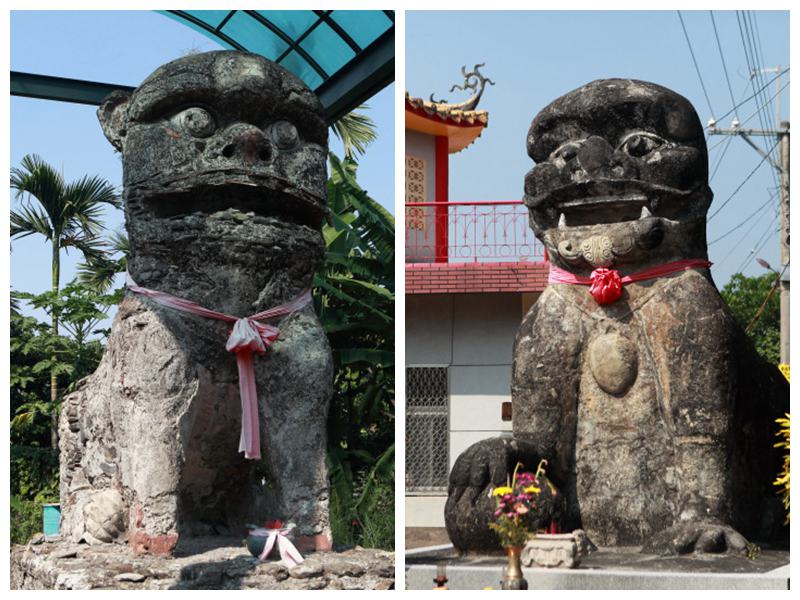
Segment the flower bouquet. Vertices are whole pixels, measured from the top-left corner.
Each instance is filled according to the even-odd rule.
[[[497,533],[501,544],[506,550],[508,561],[501,584],[503,589],[527,589],[527,583],[522,574],[520,560],[522,548],[530,536],[540,524],[544,517],[551,516],[552,500],[557,494],[556,489],[545,476],[544,466],[548,463],[543,459],[539,464],[535,473],[520,472],[521,463],[517,463],[512,478],[506,485],[494,488],[489,493],[495,498],[496,506],[494,521],[488,526]]]
[[[556,489],[545,475],[544,465],[548,462],[543,459],[539,464],[535,473],[520,471],[521,463],[517,464],[512,477],[505,486],[495,487],[490,493],[496,500],[495,521],[488,526],[497,533],[503,547],[522,546],[537,528],[548,511],[543,510],[549,498],[557,495]]]
[[[263,528],[248,524],[248,536],[246,540],[246,545],[251,554],[262,561],[266,561],[276,544],[284,566],[291,568],[305,561],[290,539],[292,532],[295,527],[294,523],[285,524],[280,520],[271,520],[266,522]]]

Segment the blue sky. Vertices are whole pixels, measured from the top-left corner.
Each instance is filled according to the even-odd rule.
[[[497,12],[412,11],[406,12],[406,87],[413,96],[443,98],[453,102],[465,99],[466,93],[448,91],[453,83],[461,83],[460,66],[486,62],[482,72],[497,83],[488,87],[479,107],[489,111],[489,126],[473,145],[450,158],[450,201],[508,200],[522,198],[523,176],[533,166],[525,151],[525,134],[534,115],[555,98],[590,81],[610,77],[643,79],[664,85],[687,97],[695,106],[703,123],[727,113],[732,105],[709,10],[681,12],[713,110],[709,109],[676,11],[563,11]],[[749,219],[777,188],[770,167],[765,162],[708,225],[708,240],[713,240],[743,222],[741,227],[709,248],[715,281],[721,288],[740,267],[747,276],[766,273],[752,258],[761,256],[775,268],[780,264],[777,231],[777,197]],[[762,159],[743,139],[713,136],[708,141],[712,169],[722,159],[710,185],[716,194],[709,215],[728,198]],[[789,66],[789,12],[755,12],[748,23],[757,34],[755,52],[761,67]],[[733,95],[737,102],[753,93],[735,11],[713,11]],[[760,105],[751,100],[737,109],[741,122],[754,113]],[[783,119],[789,120],[788,86],[780,96]],[[720,120],[719,127],[730,127],[732,115]],[[774,138],[756,139],[763,146],[774,143]],[[745,126],[761,128],[758,116]],[[775,110],[775,99],[768,109],[772,120]],[[777,91],[774,84],[767,89],[770,98]],[[787,84],[791,71],[781,81]]]
[[[149,11],[12,11],[11,16],[11,70],[130,85],[137,85],[157,67],[190,51],[207,51],[221,48],[215,42],[165,16]],[[11,97],[11,165],[17,165],[25,154],[36,153],[63,171],[66,180],[73,180],[87,174],[103,176],[116,185],[121,185],[121,162],[102,133],[93,106]],[[394,212],[394,85],[390,85],[367,102],[371,109],[367,113],[377,123],[378,139],[360,160],[359,181],[372,197]],[[11,284],[13,289],[39,293],[50,288],[50,249],[41,236],[31,236],[12,242],[11,265]],[[62,285],[73,277],[80,257],[73,253],[62,255]],[[115,228],[124,226],[121,210],[107,214],[108,227]],[[341,143],[331,134],[331,150],[342,156]]]

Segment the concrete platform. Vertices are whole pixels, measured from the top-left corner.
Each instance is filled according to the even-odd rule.
[[[585,559],[577,569],[522,568],[530,589],[746,589],[789,590],[789,551],[766,548],[756,560],[750,560],[742,556],[701,555],[689,557],[665,557],[644,554],[633,548],[602,548]],[[505,557],[499,556],[482,556],[458,557],[450,544],[406,551],[406,589],[432,589],[438,565],[447,564],[448,588],[461,590],[490,588],[499,589]]]
[[[32,542],[25,546],[11,546],[10,589],[123,589],[127,590],[196,589],[211,589],[215,590],[246,589],[272,590],[285,589],[393,589],[395,573],[394,553],[358,547],[340,551],[308,553],[301,565],[288,568],[272,557],[266,562],[260,562],[247,551],[240,538],[209,537],[191,539],[181,547],[174,557],[135,555],[127,545],[105,544],[94,546],[72,543],[67,540]]]

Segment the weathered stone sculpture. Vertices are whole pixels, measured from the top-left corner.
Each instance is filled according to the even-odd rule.
[[[325,426],[332,383],[332,362],[328,341],[311,306],[267,322],[281,330],[267,356],[254,358],[261,461],[249,461],[237,452],[243,413],[236,357],[225,349],[230,325],[157,304],[147,297],[129,292],[120,305],[102,362],[95,373],[65,400],[60,424],[62,533],[87,542],[127,541],[139,552],[170,553],[183,536],[242,533],[245,523],[277,518],[297,523],[301,547],[330,548]],[[325,250],[320,228],[326,209],[327,126],[318,99],[296,76],[260,56],[234,52],[214,52],[187,56],[159,68],[131,94],[113,93],[97,111],[103,130],[123,158],[126,223],[130,242],[129,273],[138,286],[172,295],[229,315],[245,317],[290,301],[308,286]]]
[[[760,360],[717,292],[708,269],[705,224],[712,193],[708,185],[707,153],[701,124],[688,100],[669,90],[647,82],[613,79],[592,82],[554,101],[535,117],[526,140],[529,155],[538,163],[525,177],[525,197],[533,230],[547,248],[551,264],[551,283],[527,314],[516,336],[512,381],[513,438],[477,442],[458,458],[451,474],[445,521],[452,540],[460,551],[492,550],[498,544],[487,527],[491,506],[486,490],[502,482],[518,460],[532,466],[541,456],[549,460],[548,474],[567,499],[561,530],[583,529],[599,545],[642,545],[653,552],[738,551],[746,546],[745,536],[763,540],[780,527],[782,515],[770,483],[779,469],[773,442],[774,419],[788,409],[788,386],[776,368]]]

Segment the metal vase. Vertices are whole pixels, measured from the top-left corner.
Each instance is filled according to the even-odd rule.
[[[505,546],[508,561],[504,571],[501,583],[501,589],[506,590],[528,590],[528,585],[523,576],[520,559],[523,546]]]

